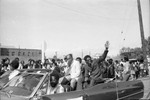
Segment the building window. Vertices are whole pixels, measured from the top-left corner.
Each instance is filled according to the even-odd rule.
[[[28,56],[30,56],[30,52],[28,52]]]
[[[7,51],[6,56],[9,56],[9,51]]]
[[[12,56],[16,55],[15,54],[15,52],[12,52]]]
[[[39,56],[41,53],[42,52],[39,52]]]
[[[18,56],[20,56],[21,52],[18,52]]]
[[[1,56],[9,56],[9,50],[6,48],[1,48]]]
[[[34,52],[32,52],[32,56],[34,56]]]
[[[23,56],[25,56],[25,52],[23,52]]]

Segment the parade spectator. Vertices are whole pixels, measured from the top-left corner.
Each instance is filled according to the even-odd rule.
[[[22,60],[19,64],[18,70],[19,69],[23,69],[25,65],[25,62]]]
[[[77,85],[77,90],[82,90],[83,88],[84,76],[84,70],[81,57],[77,57],[76,59],[80,64],[81,68],[81,72],[80,77],[78,80]]]
[[[42,67],[42,61],[40,60],[38,60],[38,64],[41,69]]]
[[[114,67],[115,65],[115,75],[116,79],[119,79],[120,75],[119,70],[120,65],[118,60],[115,60]]]
[[[128,81],[130,76],[130,65],[129,60],[127,56],[125,56],[124,59],[125,63],[124,61],[123,65],[124,63],[123,68],[124,66],[123,73],[123,81]]]
[[[17,60],[19,63],[20,59],[17,57],[14,59]]]
[[[5,72],[5,73],[0,76],[0,78],[1,78],[9,76],[8,79],[9,77],[9,80],[13,78],[11,77],[15,77],[13,76],[15,75],[10,73],[14,73],[12,72],[17,73],[19,72],[15,70],[18,69],[19,65],[19,62],[17,60],[13,60],[10,64],[10,70]],[[10,74],[11,74],[11,75],[10,76]]]
[[[34,69],[35,67],[35,62],[32,58],[30,61],[30,64],[28,65],[28,69]]]
[[[118,69],[120,65],[118,60],[115,60],[114,65],[117,72],[118,72]]]
[[[42,69],[47,69],[48,66],[50,62],[49,59],[45,59],[43,64]]]
[[[140,77],[144,77],[144,60],[143,59],[139,59],[139,63],[140,73]]]
[[[108,78],[114,78],[115,76],[115,69],[113,61],[113,59],[109,59],[108,62],[109,64],[108,71],[107,75],[108,73]]]
[[[23,69],[27,69],[31,62],[31,59],[29,59],[27,64],[25,64],[25,67],[24,65]]]
[[[3,72],[1,73],[4,73],[9,70],[10,70],[10,59],[6,57],[3,61],[2,67],[1,71]]]
[[[37,61],[36,59],[35,64],[34,68],[36,69],[39,69],[43,67],[41,65],[38,59]]]
[[[123,66],[125,62],[124,59],[121,59],[120,62],[120,66],[122,64]]]
[[[7,67],[4,67],[5,61],[5,59],[2,59],[1,62],[1,67],[0,71],[1,69],[0,75],[1,75],[5,72],[7,71]]]
[[[140,68],[137,62],[134,63],[135,69],[135,77],[136,79],[140,77]]]
[[[63,73],[64,73],[65,76],[69,75],[70,69],[70,67],[67,62],[67,56],[65,56],[63,61],[62,68],[61,68]]]
[[[52,70],[54,70],[58,72],[59,74],[61,72],[59,67],[58,67],[57,63],[55,59],[52,59]]]
[[[130,69],[129,67],[130,71],[130,76],[131,80],[134,80],[135,78],[135,67],[134,62],[130,61],[129,64],[130,62]]]

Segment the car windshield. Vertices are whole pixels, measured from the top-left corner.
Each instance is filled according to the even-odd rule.
[[[27,74],[22,74],[13,78],[12,81],[10,81],[7,85],[6,87],[5,85],[4,91],[6,91],[12,94],[22,96],[27,96],[31,95],[31,94],[34,90],[35,88],[38,84],[43,76],[44,75],[38,74],[33,74],[25,73]]]

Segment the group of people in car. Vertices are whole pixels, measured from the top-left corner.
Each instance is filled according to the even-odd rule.
[[[104,69],[107,69],[103,66],[102,62],[106,60],[105,59],[107,55],[109,46],[109,42],[106,42],[105,47],[104,53],[100,57],[96,59],[91,59],[93,58],[89,55],[86,55],[84,58],[85,63],[83,65],[82,63],[82,59],[79,57],[78,57],[75,59],[74,59],[72,54],[65,55],[67,56],[65,58],[66,62],[66,66],[63,66],[63,72],[62,70],[58,70],[55,65],[55,68],[51,68],[53,69],[53,73],[50,76],[50,85],[51,87],[48,93],[48,94],[59,93],[76,90],[81,90],[85,88],[91,87],[96,84],[105,82],[104,81],[103,78],[103,74],[106,70]],[[114,76],[115,75],[111,76],[114,77]]]
[[[104,83],[106,81],[104,78],[119,78],[123,81],[127,81],[131,75],[133,75],[132,69],[131,71],[130,69],[132,68],[130,63],[128,57],[124,57],[124,61],[119,63],[118,61],[114,62],[113,59],[106,59],[108,52],[109,47],[109,43],[108,40],[105,44],[105,49],[103,54],[97,58],[93,59],[90,55],[85,55],[83,59],[79,57],[78,57],[75,59],[74,59],[72,54],[67,54],[63,60],[50,59],[52,60],[46,59],[43,65],[40,60],[39,60],[35,65],[34,60],[30,59],[28,64],[20,66],[19,59],[17,58],[12,61],[9,65],[9,71],[6,71],[0,76],[1,78],[8,75],[14,71],[18,69],[32,69],[39,68],[46,69],[50,69],[53,71],[51,75],[50,76],[50,87],[47,92],[46,94],[50,94],[59,93],[77,90],[80,90],[91,87],[95,85],[100,83]],[[120,74],[118,70],[122,70]]]

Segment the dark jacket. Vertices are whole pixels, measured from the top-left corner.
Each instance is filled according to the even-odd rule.
[[[92,65],[91,66],[85,65],[85,75],[84,73],[85,79],[86,79],[90,77],[90,78],[94,79],[98,78],[102,78],[102,75],[105,70],[105,68],[103,68],[102,63],[102,61],[104,61],[107,55],[108,51],[107,49],[106,49],[103,54],[103,55],[98,58],[100,59],[97,59],[93,60]]]
[[[108,51],[107,49],[106,49],[103,54],[103,55],[99,57],[99,59],[94,60],[92,64],[91,78],[95,78],[93,79],[98,78],[102,78],[102,73],[104,72],[105,68],[103,68],[102,63],[105,59],[107,55]]]
[[[114,64],[111,64],[108,69],[108,73],[106,74],[108,74],[108,78],[114,78],[115,76],[115,69]]]

